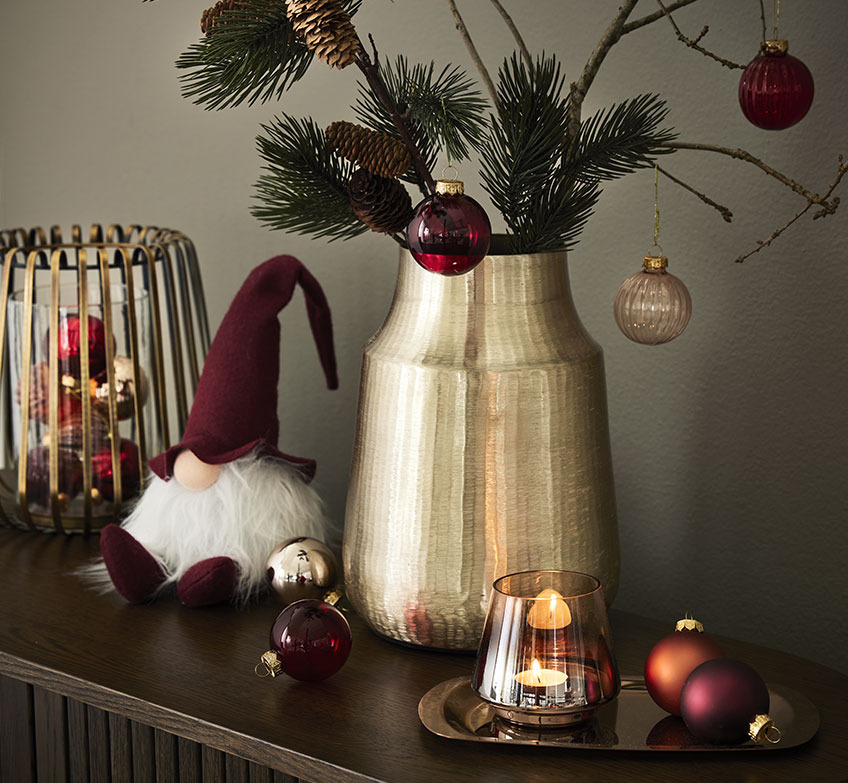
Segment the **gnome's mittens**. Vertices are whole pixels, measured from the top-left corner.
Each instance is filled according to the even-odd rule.
[[[213,605],[227,601],[234,592],[238,577],[238,570],[234,561],[228,557],[219,556],[202,560],[190,567],[179,580],[177,587],[177,595],[180,602],[184,605],[191,608]]]
[[[117,524],[108,524],[101,532],[101,552],[109,575],[117,592],[129,602],[134,604],[143,603],[151,599],[166,577],[160,565],[146,549],[129,533]]]

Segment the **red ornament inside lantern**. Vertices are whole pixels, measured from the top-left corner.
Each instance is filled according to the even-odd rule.
[[[81,364],[82,324],[80,317],[76,315],[67,315],[60,320],[58,334],[58,354],[60,373],[79,377]],[[106,369],[106,331],[103,322],[96,317],[88,316],[89,373],[92,378]],[[49,332],[44,345],[45,357],[49,357],[50,337]],[[111,336],[114,351],[115,343],[114,336]]]
[[[763,53],[750,62],[744,71],[739,83],[739,103],[746,118],[757,127],[772,130],[785,129],[799,122],[807,113],[811,106],[814,95],[814,83],[812,75],[806,65],[798,59],[788,54],[788,40],[764,41]]]
[[[695,668],[706,661],[723,656],[721,648],[707,635],[703,633],[703,627],[700,622],[688,618],[678,621],[675,632],[665,637],[655,644],[647,658],[644,671],[646,687],[653,700],[661,707],[673,715],[680,715],[680,694],[688,676]]]
[[[437,180],[436,193],[426,198],[416,207],[414,216],[407,229],[407,239],[409,250],[420,266],[429,271],[445,275],[460,275],[470,271],[483,259],[488,251],[491,235],[491,224],[483,208],[472,198],[464,194],[464,184],[458,180]]]
[[[126,501],[134,497],[140,489],[140,458],[138,446],[130,440],[122,438],[120,442],[119,455],[122,500]],[[113,501],[115,493],[111,446],[100,451],[92,456],[93,486],[98,489],[107,500]]]

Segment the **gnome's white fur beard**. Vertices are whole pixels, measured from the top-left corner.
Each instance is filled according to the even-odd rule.
[[[322,502],[316,491],[302,479],[298,471],[285,463],[252,453],[223,466],[217,481],[205,491],[191,491],[174,479],[165,481],[154,475],[131,513],[121,525],[157,559],[167,576],[159,591],[176,582],[193,565],[203,559],[218,556],[230,557],[237,564],[240,572],[234,599],[237,603],[245,602],[266,588],[265,563],[272,550],[286,539],[299,536],[314,537],[333,546],[337,537],[326,519]],[[102,561],[88,571],[88,576],[100,581],[107,576]]]

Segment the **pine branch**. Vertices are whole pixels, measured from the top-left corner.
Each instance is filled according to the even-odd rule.
[[[189,47],[176,61],[177,68],[189,72],[181,75],[182,94],[207,109],[222,109],[239,105],[246,101],[249,105],[279,98],[293,84],[304,76],[312,60],[312,53],[295,33],[286,14],[286,4],[281,0],[244,0],[238,8],[223,11],[214,31]],[[355,14],[361,0],[347,0],[343,3],[350,14]]]
[[[658,145],[672,141],[677,137],[673,130],[659,128],[667,115],[666,105],[658,96],[647,94],[634,98],[600,111],[581,124],[578,139],[569,152],[567,158],[569,175],[581,180],[604,180],[618,178],[639,169],[654,165],[654,157],[672,151]]]
[[[444,151],[453,162],[468,159],[470,146],[476,146],[482,137],[484,125],[482,115],[486,105],[473,83],[459,67],[446,66],[437,76],[434,63],[410,65],[405,57],[399,55],[394,64],[386,63],[381,66],[380,72],[387,89],[404,119],[411,137],[423,156],[428,168],[432,169],[440,152]],[[370,85],[359,83],[359,96],[353,108],[359,121],[377,131],[399,139],[397,129],[384,105]],[[412,168],[403,179],[425,188],[422,179]]]
[[[336,155],[326,142],[322,130],[310,119],[299,120],[284,114],[267,125],[261,126],[267,135],[257,137],[258,151],[267,164],[257,182],[255,198],[261,203],[251,209],[252,214],[268,227],[335,240],[352,238],[368,231],[368,227],[357,218],[349,202],[346,187],[353,170],[353,164]]]

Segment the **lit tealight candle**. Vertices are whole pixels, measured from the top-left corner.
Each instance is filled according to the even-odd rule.
[[[540,592],[536,598],[528,614],[528,622],[533,628],[547,630],[561,629],[571,624],[572,618],[567,604],[562,595],[555,590],[549,588]]]
[[[530,669],[522,671],[515,675],[515,680],[525,688],[549,688],[563,685],[567,680],[567,675],[563,672],[557,670],[542,668],[537,658],[532,660]]]

